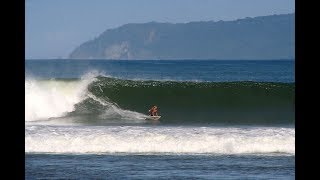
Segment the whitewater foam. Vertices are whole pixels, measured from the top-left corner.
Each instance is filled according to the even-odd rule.
[[[103,113],[99,115],[100,119],[117,119],[134,121],[135,120],[143,120],[148,116],[134,111],[132,111],[123,109],[119,107],[116,103],[109,100],[108,98],[105,100],[98,98],[91,93],[89,93],[86,95],[103,106],[105,107],[105,109]]]
[[[87,87],[90,83],[94,81],[96,74],[90,73],[84,76],[79,80],[74,80],[66,81],[51,79],[52,80],[47,80],[25,79],[25,120],[28,121],[45,120],[54,117],[59,117],[65,114],[74,110],[74,105],[84,99],[87,92]]]
[[[27,126],[25,140],[26,144],[25,151],[28,153],[91,153],[95,154],[104,153],[172,153],[176,154],[191,153],[198,153],[239,154],[262,153],[266,154],[271,153],[285,153],[295,155],[295,132],[294,128],[267,128],[262,127],[252,128],[229,128],[207,127],[152,127],[130,126],[107,126],[103,127],[95,126]]]
[[[140,121],[145,119],[146,115],[133,111],[121,109],[116,103],[111,101],[107,98],[105,99],[101,99],[97,97],[88,91],[88,86],[95,81],[97,81],[97,77],[102,76],[109,77],[103,73],[95,71],[91,71],[84,75],[80,79],[59,80],[54,79],[46,80],[38,80],[34,78],[29,78],[25,80],[25,121],[29,122],[42,121],[48,120],[54,118],[63,117],[69,113],[75,110],[75,105],[79,103],[88,98],[90,98],[103,106],[104,112],[97,116],[101,119],[111,119],[132,120],[136,120]],[[64,123],[59,121],[58,124]],[[104,92],[103,91],[100,87],[100,91]],[[52,124],[55,122],[49,122]]]

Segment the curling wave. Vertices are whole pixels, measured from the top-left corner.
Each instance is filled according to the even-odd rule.
[[[64,117],[78,121],[94,124],[102,124],[112,122],[139,120],[144,119],[145,115],[150,106],[154,104],[158,104],[161,116],[161,123],[167,124],[196,123],[221,123],[244,124],[294,124],[294,113],[295,83],[253,82],[193,82],[161,81],[126,80],[107,77],[98,75],[90,78],[35,81],[30,81],[26,80],[26,121],[30,121]]]

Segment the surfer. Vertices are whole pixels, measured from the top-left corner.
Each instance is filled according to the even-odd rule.
[[[158,116],[157,112],[158,110],[157,111],[157,106],[155,105],[148,111],[150,112],[150,116]]]

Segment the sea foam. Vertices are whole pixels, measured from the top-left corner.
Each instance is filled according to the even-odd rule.
[[[163,127],[119,126],[38,126],[26,126],[25,151],[28,153],[90,153],[96,154],[105,153],[165,153],[182,154],[186,153],[207,154],[242,154],[261,153],[265,154],[272,153],[285,153],[295,155],[295,132],[294,128],[257,127],[244,128],[226,127],[222,128],[216,127]]]
[[[87,92],[87,86],[95,80],[96,73],[89,73],[82,77],[81,79],[77,80],[64,81],[60,80],[39,80],[28,78],[25,81],[25,120],[28,121],[45,120],[49,118],[56,117],[60,117],[66,113],[74,110],[74,105],[84,99]]]

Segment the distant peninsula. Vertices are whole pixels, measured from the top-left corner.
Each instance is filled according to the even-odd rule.
[[[242,59],[251,60],[286,59],[295,59],[295,14],[290,14],[274,15],[240,19],[232,21],[216,21],[181,23],[164,23],[152,22],[139,24],[135,23],[127,24],[114,29],[108,29],[95,39],[85,42],[78,47],[70,54],[69,58],[74,59],[110,59],[133,60],[155,60],[196,59],[216,59],[225,60],[223,59],[238,60]]]

